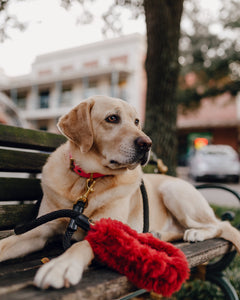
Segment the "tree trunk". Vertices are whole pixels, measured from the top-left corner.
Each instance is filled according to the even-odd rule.
[[[147,33],[147,56],[146,61],[147,83],[147,96],[146,111],[145,132],[153,139],[153,150],[158,157],[162,159],[169,169],[168,173],[172,175],[176,175],[176,169],[177,161],[176,157],[177,151],[177,142],[176,127],[177,107],[176,92],[179,69],[178,58],[178,45],[180,34],[180,23],[183,7],[183,0],[144,0],[144,6],[146,19]]]

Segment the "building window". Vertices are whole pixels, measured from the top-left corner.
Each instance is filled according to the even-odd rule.
[[[37,122],[36,120],[35,128],[39,130],[46,131],[48,131],[49,127],[49,120],[38,120]]]
[[[120,98],[124,100],[127,100],[127,76],[118,72],[112,72],[109,85],[110,85],[110,91],[109,91],[111,96],[114,97]]]
[[[84,94],[86,98],[87,98],[91,96],[99,94],[98,93],[98,85],[97,80],[89,80],[87,87],[86,85],[85,88]]]
[[[27,95],[27,93],[25,92],[19,92],[17,98],[17,106],[21,109],[26,109]]]
[[[49,97],[50,93],[49,90],[43,90],[45,91],[40,91],[39,98],[39,108],[43,109],[45,108],[49,108]]]
[[[72,101],[72,87],[70,86],[63,86],[60,98],[59,106],[62,107],[71,105]]]
[[[13,99],[13,100],[17,107],[23,110],[26,109],[26,104],[27,94],[26,90],[25,92],[22,92],[16,91],[16,93]]]
[[[124,100],[127,100],[127,79],[125,78],[121,78],[119,79],[118,88],[118,97]]]
[[[41,125],[40,127],[39,125],[39,130],[43,131],[47,131],[48,129],[47,125]]]

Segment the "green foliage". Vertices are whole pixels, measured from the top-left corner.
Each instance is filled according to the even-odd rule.
[[[237,208],[230,207],[232,208],[222,206],[212,205],[211,205],[216,215],[220,218],[221,218],[222,214],[226,212],[227,211],[232,211],[235,215],[233,222],[232,220],[231,223],[232,225],[236,227],[239,225],[240,225],[240,210]]]
[[[153,173],[157,174],[159,171],[158,172],[157,161],[158,159],[156,155],[152,150],[150,153],[150,155],[149,160],[147,165],[143,166],[142,169],[144,173]]]
[[[225,300],[225,298],[221,290],[217,286],[210,283],[210,282],[198,280],[194,280],[186,283],[176,295],[175,293],[175,299],[180,300],[193,300],[191,299],[198,300]]]
[[[235,14],[240,8],[240,2],[233,0],[223,0],[220,4],[219,13],[215,12],[215,16],[207,17],[203,16],[204,12],[199,5],[199,1],[185,1],[185,8],[183,20],[190,22],[192,30],[188,30],[182,26],[182,37],[180,43],[180,54],[179,61],[182,66],[177,95],[179,104],[186,108],[197,108],[202,98],[209,97],[213,97],[229,91],[232,95],[236,95],[239,89],[240,81],[240,75],[239,71],[240,61],[240,48],[238,38],[240,27],[239,28],[240,21],[239,14]],[[190,73],[196,75],[190,83],[186,75]],[[218,27],[218,30],[211,30],[213,26]]]
[[[203,281],[196,279],[197,280],[190,281],[184,284],[179,292],[175,294],[172,300],[186,300],[190,299],[199,300],[224,300],[226,299],[223,293],[219,287],[207,281]],[[236,256],[235,258],[229,266],[224,272],[224,274],[229,280],[234,287],[239,297],[240,297],[240,274],[239,270],[240,266],[240,256]]]

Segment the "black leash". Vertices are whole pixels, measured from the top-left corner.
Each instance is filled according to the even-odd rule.
[[[22,234],[35,228],[46,223],[54,220],[59,218],[63,218],[67,217],[73,219],[76,225],[87,231],[88,230],[90,229],[90,222],[88,217],[73,210],[67,209],[63,209],[61,210],[55,211],[42,216],[26,224],[22,225],[17,225],[14,230],[15,234],[18,235]]]
[[[72,236],[77,229],[79,223],[77,219],[72,218],[70,221],[65,233],[63,237],[63,246],[64,250],[68,249],[71,245],[71,240]],[[83,228],[81,225],[80,227],[86,231],[87,231],[90,229],[90,225],[89,220],[83,213],[86,203],[85,203],[82,201],[78,201],[73,207],[73,211],[79,214],[77,215],[80,216],[84,216],[84,218],[87,218],[89,226],[86,227],[88,228]]]
[[[143,233],[145,233],[149,232],[149,204],[147,192],[145,186],[143,179],[142,178],[140,188],[142,196],[143,204]]]
[[[52,212],[42,216],[34,220],[29,223],[22,225],[18,225],[14,230],[15,234],[18,235],[22,234],[39,226],[59,218],[71,218],[63,239],[63,246],[64,250],[68,249],[71,245],[71,240],[72,236],[79,226],[82,230],[88,231],[90,228],[90,221],[88,217],[83,214],[86,203],[82,201],[78,201],[74,206],[72,210],[68,209],[64,209]],[[149,211],[148,198],[145,186],[143,180],[141,181],[140,189],[142,194],[143,206],[143,233],[149,232]]]

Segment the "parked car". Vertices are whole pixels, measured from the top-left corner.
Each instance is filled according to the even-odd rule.
[[[231,146],[225,145],[207,145],[196,151],[192,156],[189,161],[189,174],[193,179],[197,181],[220,180],[236,182],[239,182],[240,170],[240,166],[238,154]]]

